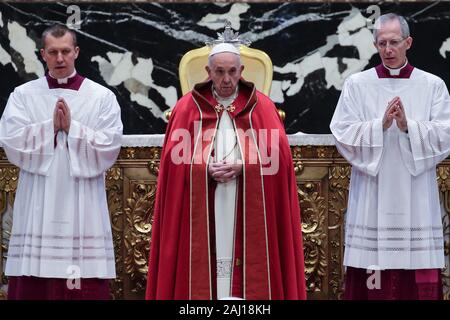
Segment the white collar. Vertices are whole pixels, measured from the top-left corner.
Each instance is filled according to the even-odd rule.
[[[224,98],[219,96],[214,88],[214,86],[212,86],[212,89],[213,95],[218,102],[222,105],[225,106],[229,106],[236,98],[238,94],[238,86],[237,84],[235,91],[231,96]]]
[[[75,68],[73,72],[70,76],[63,78],[58,79],[51,75],[50,71],[49,74],[49,76],[54,79],[57,80],[58,84],[67,84],[69,78],[71,78],[75,76],[77,72],[76,72]]]
[[[383,65],[389,72],[391,76],[398,76],[403,68],[408,64],[408,60],[406,58],[406,60],[403,66],[402,66],[398,68],[392,69],[394,68],[390,68],[383,63]]]

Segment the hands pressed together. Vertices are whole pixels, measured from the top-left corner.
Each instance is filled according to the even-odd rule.
[[[220,183],[225,183],[230,181],[241,175],[243,163],[239,161],[240,162],[227,163],[223,161],[219,161],[221,162],[210,163],[208,167],[208,172],[211,178]]]
[[[70,110],[67,104],[63,98],[59,98],[56,104],[54,111],[53,119],[54,125],[54,130],[55,134],[60,130],[62,130],[68,134],[68,133],[70,129],[71,117]]]
[[[408,128],[407,125],[407,121],[403,105],[401,99],[397,96],[389,102],[389,103],[383,118],[383,131],[384,131],[391,127],[393,120],[395,119],[398,127],[401,131],[406,132]]]

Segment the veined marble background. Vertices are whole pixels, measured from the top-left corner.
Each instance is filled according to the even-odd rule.
[[[181,95],[178,77],[178,65],[183,54],[192,49],[200,47],[223,31],[224,19],[231,21],[233,29],[252,42],[252,47],[265,51],[272,59],[274,66],[274,79],[270,96],[278,106],[286,112],[285,126],[288,133],[329,133],[329,124],[345,78],[351,74],[373,67],[379,63],[367,19],[373,14],[366,9],[374,3],[145,3],[84,3],[74,3],[81,8],[81,27],[77,32],[81,52],[77,62],[77,69],[81,74],[110,88],[116,93],[121,107],[125,134],[149,134],[164,133],[167,122],[164,117],[164,111],[170,109]],[[44,75],[45,66],[39,55],[39,41],[42,31],[54,22],[65,23],[70,15],[66,12],[70,3],[0,3],[0,113],[4,109],[9,95],[17,85]],[[404,15],[408,20],[414,40],[413,47],[409,52],[409,60],[415,66],[440,76],[450,87],[450,2],[388,3],[380,5],[381,14],[393,11]]]

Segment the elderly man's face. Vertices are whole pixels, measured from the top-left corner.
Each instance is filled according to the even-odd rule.
[[[402,67],[406,60],[406,54],[407,50],[411,47],[412,41],[411,37],[404,38],[402,35],[400,24],[398,20],[390,20],[381,25],[377,38],[376,42],[374,43],[384,64],[385,65],[391,68],[397,68]]]
[[[75,60],[78,58],[79,48],[74,46],[72,35],[67,32],[64,36],[57,38],[50,34],[45,37],[45,47],[40,51],[43,59],[46,63],[50,74],[57,79],[68,77],[73,73],[75,66]]]
[[[235,91],[237,85],[242,73],[244,66],[239,64],[239,57],[235,53],[224,52],[213,55],[211,61],[211,67],[207,66],[206,69],[216,91],[219,96],[225,98],[231,96]]]

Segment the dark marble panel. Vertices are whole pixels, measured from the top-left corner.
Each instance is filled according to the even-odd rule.
[[[288,134],[300,131],[307,133],[329,133],[328,125],[335,107],[343,82],[348,75],[372,67],[380,62],[373,45],[366,20],[372,13],[366,11],[370,3],[169,3],[82,3],[77,4],[81,10],[81,28],[77,31],[81,53],[76,66],[80,73],[112,89],[118,95],[126,134],[142,134],[163,133],[167,124],[162,112],[173,106],[181,94],[178,79],[178,65],[182,55],[189,50],[201,46],[222,30],[224,18],[230,20],[234,29],[253,42],[251,46],[266,51],[272,59],[274,66],[274,79],[271,96],[279,108],[285,110],[287,116],[285,123]],[[66,13],[69,3],[0,3],[0,112],[4,109],[10,92],[18,85],[42,75],[45,67],[38,53],[40,33],[48,26],[56,22],[66,22],[70,14]],[[405,15],[409,22],[414,41],[408,57],[413,65],[438,75],[450,85],[450,2],[381,3],[381,13],[392,11]]]

